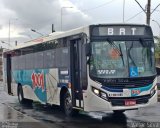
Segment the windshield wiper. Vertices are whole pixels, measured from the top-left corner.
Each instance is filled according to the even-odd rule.
[[[133,47],[133,41],[130,47],[127,51],[128,56],[130,59],[133,65],[136,66],[136,65],[130,54],[130,51]]]
[[[123,64],[124,67],[124,61],[122,52],[121,48],[121,45],[119,43],[119,47],[116,45],[115,44],[112,40],[108,39],[107,40],[111,47],[112,45],[113,49],[115,49],[118,53],[122,60]]]
[[[121,48],[121,45],[119,44],[120,55],[123,63],[123,67],[124,65],[124,60]]]

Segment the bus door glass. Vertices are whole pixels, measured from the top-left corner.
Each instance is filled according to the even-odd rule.
[[[72,96],[73,106],[80,107],[82,107],[83,106],[81,102],[82,98],[82,94],[81,81],[80,83],[81,79],[81,58],[80,60],[81,56],[81,48],[82,44],[80,39],[75,39],[77,40],[72,40],[70,45],[70,49],[71,65],[70,63],[71,67],[71,78],[72,92]]]

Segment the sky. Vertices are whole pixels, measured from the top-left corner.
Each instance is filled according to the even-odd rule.
[[[0,25],[0,41],[6,42],[6,44],[0,44],[5,48],[9,40],[10,36],[10,45],[14,47],[14,42],[17,40],[18,44],[40,37],[41,35],[30,30],[33,29],[42,34],[47,35],[51,33],[51,27],[53,23],[56,31],[61,31],[61,29],[64,31],[91,24],[114,23],[131,23],[146,24],[146,15],[135,1],[135,0],[4,0],[0,0],[0,18],[1,16]],[[151,25],[154,35],[160,35],[160,26],[157,24],[160,24],[160,6],[151,14]],[[152,11],[159,3],[160,5],[160,0],[151,0],[151,7]],[[148,0],[137,0],[142,6],[145,9]],[[123,6],[124,8],[124,16],[123,13]],[[124,1],[125,1],[125,6],[124,6]]]

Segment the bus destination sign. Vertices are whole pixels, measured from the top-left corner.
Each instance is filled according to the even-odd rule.
[[[131,26],[105,26],[95,27],[93,30],[92,35],[95,36],[99,35],[100,36],[107,36],[118,35],[116,36],[121,35],[151,35],[152,32],[151,31],[150,27],[146,26],[133,26],[129,25]]]

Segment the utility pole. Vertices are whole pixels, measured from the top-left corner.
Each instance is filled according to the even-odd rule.
[[[9,18],[9,27],[8,40],[8,46],[10,43],[10,22],[11,22]]]
[[[54,25],[53,23],[52,26],[52,33],[55,32]]]
[[[123,23],[124,23],[125,11],[125,0],[123,0]]]
[[[135,1],[144,12],[146,15],[146,24],[150,25],[150,21],[152,13],[160,6],[160,4],[159,4],[154,8],[152,12],[151,11],[151,0],[147,0],[147,4],[146,9],[143,8],[140,3],[136,0]]]
[[[150,21],[151,13],[151,0],[148,0],[147,6],[146,10],[147,8],[146,17],[146,21],[147,25],[150,25]]]
[[[136,2],[144,12],[146,15],[146,24],[150,25],[150,21],[151,13],[151,0],[147,0],[147,4],[146,9],[143,8],[140,3],[136,0],[135,0]],[[157,8],[157,7],[156,6],[156,8]]]

